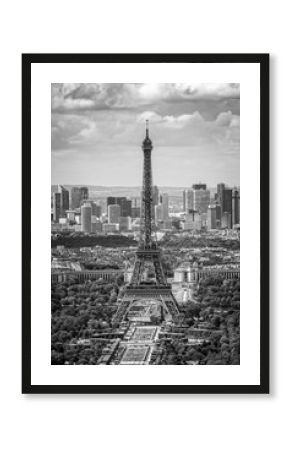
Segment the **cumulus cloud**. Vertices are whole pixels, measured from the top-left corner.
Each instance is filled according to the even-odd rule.
[[[239,116],[235,115],[230,111],[226,111],[228,112],[222,112],[218,115],[216,119],[216,123],[220,126],[224,126],[237,127],[240,125],[240,120]]]
[[[145,127],[145,120],[150,119],[150,133],[155,148],[154,157],[169,154],[190,163],[193,154],[199,165],[205,159],[217,167],[223,159],[229,156],[238,162],[239,154],[240,128],[239,105],[239,85],[235,84],[104,84],[89,83],[91,84],[52,84],[51,89],[52,98],[51,134],[52,149],[58,161],[63,161],[63,167],[67,166],[68,174],[74,161],[76,172],[78,168],[76,161],[82,161],[89,172],[88,161],[96,160],[101,169],[104,159],[112,164],[117,163],[120,152],[129,158],[138,158],[140,145],[144,137]],[[124,166],[124,177],[130,176]],[[167,163],[165,159],[160,165]]]
[[[91,83],[84,84],[52,84],[52,110],[61,113],[90,110],[113,110],[132,109],[158,102],[173,103],[179,103],[191,101],[221,101],[227,99],[239,99],[239,84],[174,84],[170,83],[164,84],[136,84],[132,83],[128,84],[107,83],[103,84]]]

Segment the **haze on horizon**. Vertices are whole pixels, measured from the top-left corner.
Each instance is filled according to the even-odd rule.
[[[153,167],[153,183],[162,186],[188,186],[201,181],[213,186],[222,181],[232,186],[240,184],[240,90],[238,84],[91,84],[52,84],[51,142],[52,146],[52,184],[108,186],[140,186],[142,182],[142,153],[141,146],[145,133],[145,120],[150,119],[150,136],[153,141],[152,163]]]

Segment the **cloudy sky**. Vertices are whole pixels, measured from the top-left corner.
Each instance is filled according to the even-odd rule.
[[[232,185],[239,185],[240,117],[240,98],[239,85],[235,84],[52,84],[52,183],[115,186],[137,186],[141,184],[142,176],[142,152],[140,148],[145,131],[145,120],[150,119],[150,133],[154,147],[152,154],[154,183],[161,186],[190,186],[195,182],[205,182],[212,187],[222,181]]]

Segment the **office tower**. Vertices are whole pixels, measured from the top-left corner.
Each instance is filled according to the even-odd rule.
[[[169,214],[169,197],[167,193],[163,193],[161,197],[161,202],[163,214],[163,221],[164,221],[168,220]]]
[[[228,188],[224,188],[222,192],[222,196],[221,207],[222,215],[226,212],[232,214],[232,189]]]
[[[81,231],[85,233],[91,233],[92,213],[91,203],[84,203],[81,207]]]
[[[216,227],[219,228],[221,227],[221,208],[220,204],[216,203]]]
[[[141,198],[140,196],[138,197],[134,197],[132,200],[132,207],[137,208],[137,207],[141,207]]]
[[[215,229],[217,228],[216,211],[216,205],[209,205],[208,212],[207,222],[207,226],[209,230]]]
[[[53,220],[58,223],[60,218],[65,218],[66,216],[66,211],[69,210],[69,191],[64,188],[63,186],[59,185],[58,186],[58,190],[53,195]]]
[[[53,195],[53,218],[54,222],[58,222],[62,212],[61,203],[61,193],[59,192],[54,192]]]
[[[141,209],[140,206],[138,207],[132,207],[131,213],[131,217],[134,218],[140,218]]]
[[[202,183],[197,183],[199,184],[193,184],[192,187],[193,190],[205,190],[207,189],[207,185]]]
[[[183,211],[186,212],[186,192],[188,191],[184,190],[183,193]]]
[[[234,188],[232,194],[232,224],[233,226],[239,224],[240,224],[240,193],[238,189],[236,188]]]
[[[163,208],[162,204],[158,204],[160,205],[155,205],[155,211],[154,215],[155,219],[155,224],[158,225],[159,223],[163,221]]]
[[[117,204],[110,204],[108,207],[108,220],[109,224],[117,224],[120,222],[121,210],[120,206]]]
[[[120,215],[123,217],[131,217],[132,209],[132,204],[131,200],[130,200],[125,197],[107,197],[107,207],[109,208],[110,205],[116,205],[116,204],[120,206]]]
[[[231,228],[231,223],[229,226],[229,217],[232,218],[232,189],[226,187],[224,183],[219,183],[217,186],[217,202],[220,206],[221,210],[221,226],[224,228]],[[225,215],[226,212],[226,217]]]
[[[207,213],[209,204],[210,204],[210,191],[203,188],[203,187],[207,185],[200,185],[203,186],[202,189],[193,189],[193,209],[200,214],[205,213]],[[198,185],[196,186],[201,186],[199,185]]]
[[[183,191],[183,208],[184,212],[188,213],[192,213],[194,209],[193,206],[193,191],[192,189],[188,189],[188,190]]]
[[[157,186],[156,185],[152,187],[152,216],[153,220],[155,216],[155,206],[159,204],[159,190]]]
[[[61,195],[61,217],[63,218],[65,217],[65,213],[68,209],[69,211],[69,191],[62,186],[60,185],[58,185],[58,191]]]
[[[132,201],[126,198],[120,201],[120,203],[116,203],[120,205],[121,211],[121,216],[124,217],[131,217],[132,213]]]
[[[221,223],[221,228],[224,229],[231,229],[232,227],[232,217],[231,213],[225,212],[222,214]]]
[[[71,209],[75,209],[80,207],[82,205],[83,201],[87,200],[89,197],[89,192],[87,187],[72,187],[71,190]]]
[[[100,205],[96,204],[96,217],[99,218],[101,217],[102,213],[102,207]]]
[[[95,202],[91,200],[81,200],[81,206],[85,203],[89,203],[91,205],[92,211],[92,215],[95,216],[101,217],[99,216],[98,215],[98,211],[100,210],[100,206],[97,205],[96,202]]]
[[[101,222],[99,221],[97,221],[95,225],[96,225],[96,230],[97,234],[98,232],[102,232],[102,226],[103,226]]]
[[[222,201],[222,193],[225,188],[225,184],[224,183],[220,183],[218,184],[217,185],[217,194],[216,198],[218,203],[221,205]]]
[[[92,233],[96,233],[96,227],[97,219],[96,215],[92,215],[91,220],[91,231]]]
[[[75,222],[75,216],[76,214],[74,210],[67,210],[66,212],[66,216],[69,222]]]
[[[121,215],[119,222],[119,231],[127,231],[131,229],[131,217],[122,217]]]

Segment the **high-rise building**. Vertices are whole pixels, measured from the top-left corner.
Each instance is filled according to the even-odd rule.
[[[69,191],[62,186],[60,184],[58,187],[58,191],[61,195],[61,216],[64,217],[67,210],[69,210]]]
[[[157,204],[159,205],[155,205],[155,215],[154,213],[155,219],[155,224],[157,225],[161,222],[163,221],[163,209],[162,204]]]
[[[210,191],[203,188],[201,189],[193,189],[193,209],[200,214],[205,213],[207,213],[209,204],[210,204]]]
[[[66,211],[69,210],[69,191],[59,184],[57,192],[54,192],[53,197],[53,220],[58,223],[60,218],[65,218],[66,216]]]
[[[192,187],[193,190],[205,190],[207,189],[207,185],[202,183],[197,183],[199,184],[193,184]]]
[[[76,214],[74,210],[67,210],[66,212],[66,216],[69,222],[75,222],[75,216]]]
[[[189,189],[184,191],[183,192],[183,208],[184,212],[188,213],[192,213],[194,209],[193,206],[193,189]]]
[[[152,188],[152,217],[154,220],[155,214],[155,206],[159,204],[159,190],[157,186],[155,184]]]
[[[167,193],[162,193],[161,199],[161,203],[163,212],[163,221],[167,221],[169,217],[169,197]]]
[[[216,198],[218,203],[221,205],[222,201],[222,193],[225,188],[225,184],[223,183],[219,183],[217,186],[217,193]]]
[[[91,204],[89,203],[84,203],[81,207],[81,231],[85,233],[91,233],[92,215],[92,211]]]
[[[120,206],[120,210],[121,214],[119,214],[123,217],[131,217],[132,211],[132,201],[128,199],[125,197],[107,197],[107,207],[109,208],[110,205],[116,205],[116,204]]]
[[[53,195],[53,218],[54,222],[58,222],[62,214],[61,203],[61,193],[59,192],[54,192]]]
[[[77,187],[75,186],[71,188],[71,209],[81,208],[80,207],[83,202],[89,198],[89,191],[87,187]]]
[[[138,207],[132,207],[131,213],[132,215],[130,216],[134,219],[135,218],[140,218],[141,209],[140,206]]]
[[[121,210],[120,206],[117,204],[110,204],[108,207],[108,220],[109,224],[117,224],[120,222]]]
[[[101,217],[102,213],[102,207],[100,205],[96,204],[96,217],[99,218]]]
[[[207,226],[209,230],[215,229],[217,228],[216,211],[216,205],[209,205],[208,211]]]
[[[240,193],[238,189],[236,188],[234,188],[232,192],[232,224],[233,226],[239,224],[240,224]]]
[[[137,207],[141,207],[141,197],[136,197],[132,199],[132,207],[137,208]]]
[[[224,214],[226,212],[231,214],[232,212],[232,189],[228,188],[225,188],[222,192],[222,197],[221,206],[222,214]]]
[[[231,213],[225,212],[222,214],[221,221],[221,228],[224,229],[231,229],[232,227],[232,217]]]
[[[221,208],[220,204],[216,203],[216,224],[217,228],[220,228],[221,226]]]
[[[82,200],[81,202],[81,206],[85,203],[90,203],[91,205],[92,211],[92,215],[97,217],[101,217],[101,206],[97,205],[95,201],[89,200]]]
[[[220,205],[221,211],[221,227],[224,228],[231,228],[232,226],[229,221],[232,220],[232,189],[227,187],[226,187],[224,183],[219,183],[217,186],[217,204]]]
[[[119,222],[119,231],[127,231],[131,229],[131,217],[122,217],[121,215]]]

